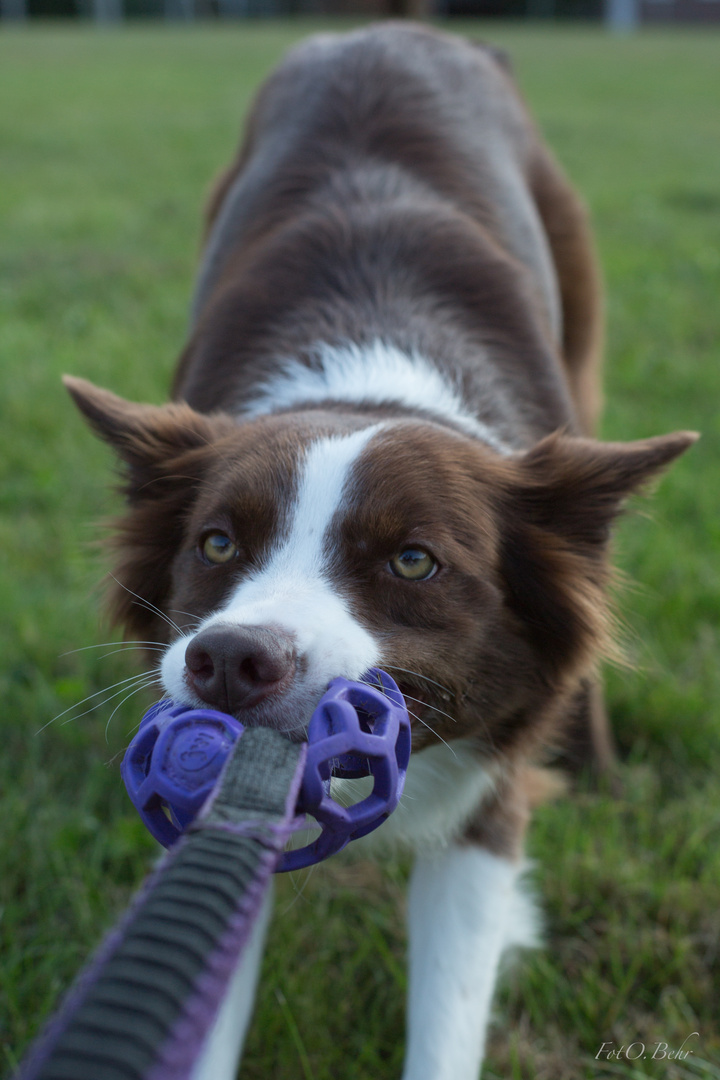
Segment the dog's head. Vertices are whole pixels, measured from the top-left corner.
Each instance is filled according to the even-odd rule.
[[[416,744],[473,734],[486,754],[509,748],[522,732],[548,718],[588,672],[607,643],[608,538],[611,525],[626,498],[695,441],[688,432],[627,444],[604,444],[557,434],[527,452],[503,457],[468,436],[419,420],[393,420],[320,410],[274,415],[239,424],[231,415],[203,415],[182,404],[138,407],[80,380],[67,379],[68,389],[96,432],[114,447],[124,465],[128,513],[118,523],[115,541],[119,555],[111,596],[113,617],[135,638],[168,644],[161,663],[162,682],[172,699],[232,712],[245,723],[273,725],[301,739],[313,708],[332,677],[359,678],[370,666],[383,666],[398,680],[414,716]]]

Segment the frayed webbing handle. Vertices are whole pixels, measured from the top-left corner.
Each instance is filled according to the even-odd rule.
[[[180,1080],[189,1077],[247,939],[292,826],[305,757],[305,745],[296,745],[269,728],[251,728],[238,740],[220,778],[213,797],[192,829],[174,846],[137,895],[125,917],[110,935],[69,993],[59,1013],[45,1031],[18,1076],[18,1080]]]

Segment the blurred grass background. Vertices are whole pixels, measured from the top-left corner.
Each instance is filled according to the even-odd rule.
[[[88,26],[6,30],[0,34],[0,695],[0,1062],[11,1073],[26,1043],[153,861],[156,851],[121,790],[117,760],[147,700],[118,697],[76,719],[106,687],[134,673],[133,656],[88,646],[107,640],[96,585],[103,573],[96,521],[115,509],[109,455],[86,431],[58,384],[62,371],[83,375],[137,400],[162,401],[184,336],[203,197],[212,176],[231,156],[252,91],[287,46],[315,25],[307,21],[203,28],[128,27],[103,34]],[[539,812],[529,840],[535,885],[545,909],[547,949],[522,958],[504,980],[484,1078],[500,1080],[573,1080],[584,1077],[720,1078],[720,677],[717,660],[720,601],[718,482],[720,360],[720,39],[716,31],[667,30],[613,40],[598,29],[453,24],[508,48],[520,81],[545,133],[592,209],[608,284],[607,438],[629,439],[689,426],[703,431],[703,440],[619,529],[618,564],[635,584],[621,598],[633,671],[608,672],[609,702],[624,761],[622,797],[588,789]],[[384,1080],[402,1070],[404,865],[377,868],[337,861],[279,884],[279,901],[243,1076]],[[645,1059],[595,1060],[600,1045],[645,1042]],[[658,1042],[677,1049],[693,1031],[685,1061],[651,1058]]]

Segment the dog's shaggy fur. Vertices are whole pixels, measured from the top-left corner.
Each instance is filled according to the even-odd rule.
[[[504,58],[491,49],[418,27],[388,24],[343,36],[321,35],[293,50],[257,95],[241,150],[211,195],[190,339],[175,375],[174,405],[134,406],[78,380],[67,381],[79,408],[125,462],[128,514],[118,523],[113,616],[135,637],[169,642],[160,670],[168,693],[185,701],[207,703],[301,739],[314,704],[332,676],[358,677],[374,663],[396,675],[415,717],[407,799],[379,834],[420,851],[410,896],[411,982],[406,1080],[473,1080],[479,1070],[497,965],[507,944],[529,938],[528,913],[515,889],[524,830],[539,785],[533,768],[567,736],[572,752],[607,766],[611,749],[595,670],[609,644],[608,543],[611,525],[626,498],[687,448],[695,437],[684,432],[630,444],[604,444],[592,438],[600,405],[601,304],[597,270],[584,210],[529,120]],[[223,1080],[245,1022],[231,1020],[233,994],[197,1074]],[[242,970],[233,990],[243,996],[252,973]],[[181,628],[171,635],[164,614]]]

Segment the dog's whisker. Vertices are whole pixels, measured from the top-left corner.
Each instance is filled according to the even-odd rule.
[[[182,629],[160,609],[149,601],[126,586],[114,575],[108,575],[123,589],[138,600],[146,609],[155,613],[166,622],[178,633],[182,635]]]
[[[415,719],[434,735],[440,742],[444,744],[453,756],[453,757],[457,757],[456,753],[450,745],[431,725],[427,723],[419,716],[408,709],[408,714]]]
[[[137,606],[143,607],[148,611],[157,616],[167,623],[171,628],[179,634],[183,633],[182,629],[171,619],[155,606],[139,597],[136,601]]]
[[[301,884],[298,886],[297,876],[297,872],[291,873],[290,878],[294,889],[295,895],[291,902],[287,905],[283,912],[285,914],[290,911],[295,904],[302,899],[308,884],[316,868],[317,864],[313,864],[308,867],[304,868],[305,872]]]
[[[174,620],[170,619],[167,615],[154,605],[146,601],[142,598],[138,598],[136,602],[138,606],[144,607],[147,610],[162,619],[174,630],[179,634],[182,635],[183,631]]]
[[[200,625],[201,619],[197,614],[188,612],[181,609],[176,609],[172,608],[167,610],[177,613],[186,615],[194,620],[194,626],[196,627]]]
[[[69,712],[80,707],[87,702],[106,693],[111,690],[128,683],[142,676],[136,674],[120,680],[112,685],[85,697],[80,701],[75,703],[71,706],[57,714],[34,734],[38,735],[57,720],[64,716]]]
[[[131,737],[136,731],[138,731],[142,723],[142,717],[125,733]],[[157,705],[162,701],[166,702],[170,702],[171,700],[167,695],[163,695],[163,697],[158,699]],[[162,685],[160,676],[158,674],[157,681],[157,685]]]
[[[456,696],[451,690],[438,682],[418,672],[408,669],[387,663],[386,662],[383,666],[392,670],[399,671],[416,677],[437,687],[452,697]]]
[[[106,743],[108,743],[108,734],[111,721],[119,709],[133,696],[137,693],[152,686],[158,684],[158,676],[154,675],[149,681],[134,688],[117,704],[107,721],[105,726],[105,730],[104,734]]]
[[[441,715],[446,717],[456,723],[458,719],[454,717],[428,702],[425,702],[405,693],[404,696],[407,701],[413,701],[426,706]],[[409,674],[422,678],[429,682],[432,682],[441,689],[445,690],[450,695],[451,691],[440,684],[433,681],[417,672],[415,672],[389,664],[385,664],[385,668],[392,668],[398,671],[404,671]],[[491,749],[494,748],[494,741],[490,730],[485,722],[479,719],[478,721],[481,725],[486,736]],[[415,717],[419,720],[421,718]]]
[[[407,694],[403,693],[403,697],[407,700],[416,702],[429,708],[441,715],[449,719],[454,723],[457,723],[456,718],[440,709],[436,706]]]
[[[198,632],[201,625],[201,621],[196,623],[190,624],[184,628],[182,632],[183,636],[192,635],[196,634]]]
[[[104,762],[105,768],[112,766],[115,762],[121,755],[124,756],[129,746],[125,746],[114,754],[108,759]]]
[[[127,691],[135,686],[151,685],[154,680],[154,675],[151,679],[149,673],[146,672],[142,674],[134,677],[135,681],[132,687],[129,685],[125,685],[115,693],[94,704],[82,712],[76,715],[72,715],[63,720],[61,726],[64,726],[85,716],[99,708],[104,706]],[[129,684],[131,680],[125,680]]]
[[[102,655],[97,659],[101,660],[117,654],[130,652],[134,650],[141,650],[144,652],[163,652],[167,649],[166,645],[149,646],[147,645],[136,645],[129,649],[127,648],[118,648]]]
[[[116,646],[129,649],[151,646],[156,646],[162,648],[168,647],[165,643],[154,641],[146,641],[135,640],[131,641],[112,641],[90,645],[71,650],[58,654],[60,659],[61,658],[81,652],[111,646]]]

